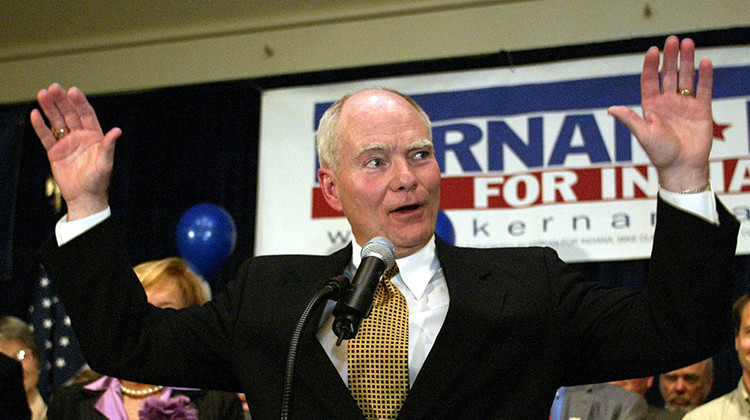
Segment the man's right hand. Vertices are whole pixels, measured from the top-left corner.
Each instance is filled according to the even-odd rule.
[[[52,84],[48,89],[41,89],[37,95],[38,102],[51,127],[47,126],[39,110],[35,109],[30,114],[31,123],[46,151],[53,175],[67,204],[69,221],[80,219],[104,210],[108,207],[108,188],[113,165],[115,141],[122,133],[119,128],[113,128],[104,135],[94,110],[80,89],[73,87],[66,92],[59,84]],[[61,128],[66,130],[60,133]]]

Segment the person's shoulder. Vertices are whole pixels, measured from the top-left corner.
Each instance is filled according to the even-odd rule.
[[[732,392],[729,393],[703,404],[690,411],[681,419],[686,420],[709,420],[715,418],[722,418],[722,413],[725,406],[731,402]]]
[[[707,407],[707,403],[692,410],[682,417],[683,420],[693,420],[706,419],[710,419],[710,415],[713,411],[712,407]]]
[[[606,392],[617,397],[622,400],[626,400],[636,402],[643,402],[644,408],[646,408],[645,399],[640,395],[634,392],[625,389],[619,386],[610,383],[606,383],[604,388]]]
[[[606,395],[610,398],[625,401],[631,400],[634,401],[639,401],[643,399],[641,396],[633,392],[627,390],[619,386],[608,383],[601,383],[590,385],[590,393],[598,395]]]
[[[607,383],[598,383],[594,384],[590,384],[567,387],[567,395],[572,398],[583,396],[596,400],[611,399],[620,401],[629,400],[637,401],[643,398],[640,395],[633,393],[618,386]]]

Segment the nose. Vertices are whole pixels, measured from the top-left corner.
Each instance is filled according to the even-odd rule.
[[[675,389],[678,391],[685,391],[686,389],[686,383],[682,378],[678,378],[675,384]]]
[[[414,172],[414,169],[404,157],[393,161],[393,173],[391,185],[393,190],[404,190],[408,191],[417,187],[417,178]]]

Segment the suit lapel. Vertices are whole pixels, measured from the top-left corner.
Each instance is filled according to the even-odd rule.
[[[352,396],[348,388],[331,362],[327,354],[318,341],[313,328],[309,328],[300,344],[300,359],[298,365],[298,372],[294,380],[302,380],[308,388],[312,390],[317,398],[326,406],[331,414],[343,419],[354,419],[362,417],[362,413]]]
[[[501,282],[490,281],[498,276],[491,264],[468,256],[467,252],[446,244],[436,236],[437,254],[448,285],[450,300],[448,313],[434,344],[413,386],[408,395],[400,414],[407,418],[420,418],[449,391],[455,379],[466,376],[467,364],[476,356],[471,353],[484,338],[492,328],[500,314],[506,289]]]
[[[342,380],[316,336],[325,303],[323,301],[311,315],[307,326],[301,337],[295,370],[294,381],[300,381],[315,394],[316,398],[326,406],[331,414],[344,419],[361,418],[362,414],[351,394],[347,386]],[[341,274],[351,258],[352,249],[350,245],[324,259],[320,265],[300,268],[297,269],[298,275],[312,286],[307,288],[306,292],[309,300],[325,283],[329,279]],[[302,308],[306,306],[306,302],[301,302],[293,307]]]

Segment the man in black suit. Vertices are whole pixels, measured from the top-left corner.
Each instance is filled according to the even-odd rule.
[[[583,384],[650,375],[702,359],[720,349],[729,330],[732,283],[729,271],[736,244],[738,223],[713,196],[707,175],[712,136],[711,96],[712,70],[710,60],[701,61],[695,93],[693,41],[667,38],[660,84],[659,76],[660,51],[654,47],[646,53],[642,83],[644,118],[621,106],[609,110],[632,130],[658,170],[661,188],[648,291],[608,290],[575,274],[549,249],[469,249],[450,246],[434,235],[439,199],[440,173],[432,147],[429,119],[410,98],[381,88],[359,92],[338,101],[324,116],[319,130],[320,182],[327,203],[347,216],[356,241],[330,256],[276,256],[251,258],[242,268],[232,292],[202,307],[170,312],[149,306],[128,264],[116,223],[110,218],[106,192],[118,128],[103,134],[93,111],[81,91],[53,85],[37,95],[52,130],[45,125],[39,110],[32,111],[31,121],[47,152],[54,175],[68,204],[68,215],[56,229],[57,241],[45,247],[43,260],[68,310],[90,365],[96,370],[135,381],[245,392],[256,419],[278,416],[286,353],[295,323],[311,296],[331,277],[357,270],[360,248],[374,236],[386,236],[393,242],[400,273],[392,281],[407,300],[409,315],[409,391],[398,414],[402,418],[547,418],[555,390],[561,385]],[[362,412],[347,388],[346,345],[335,346],[329,305],[317,314],[318,327],[301,338],[291,416],[301,418],[362,418]]]

